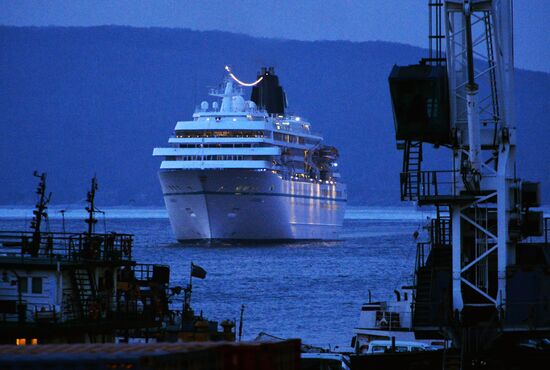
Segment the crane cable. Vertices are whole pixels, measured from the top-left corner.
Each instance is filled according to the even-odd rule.
[[[257,85],[257,84],[263,80],[263,75],[254,82],[250,83],[246,83],[239,80],[232,72],[230,67],[226,65],[225,68],[225,69],[229,74],[230,77],[239,84],[243,86],[250,87]]]

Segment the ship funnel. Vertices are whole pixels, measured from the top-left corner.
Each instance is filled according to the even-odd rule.
[[[274,72],[274,67],[262,67],[259,75],[258,73],[258,79],[263,78],[253,87],[251,95],[251,100],[258,106],[265,109],[269,114],[282,115],[285,113],[286,103],[286,97],[283,89],[279,84],[278,76]]]

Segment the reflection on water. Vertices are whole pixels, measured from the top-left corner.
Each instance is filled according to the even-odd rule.
[[[346,210],[345,218],[350,219],[393,220],[397,219],[402,220],[416,220],[424,218],[428,216],[434,216],[433,212],[418,210],[413,207],[358,207],[348,206]],[[168,218],[165,208],[151,207],[135,207],[131,208],[123,207],[104,207],[101,209],[108,214],[109,219],[115,219],[119,218],[124,219],[145,218],[149,219]],[[49,208],[49,216],[53,219],[61,219],[62,215],[60,211],[63,210],[65,219],[81,219],[86,216],[85,205],[80,205],[54,206]],[[0,206],[0,218],[32,218],[32,207],[10,206]]]

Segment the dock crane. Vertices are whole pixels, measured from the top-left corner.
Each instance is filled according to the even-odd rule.
[[[430,221],[430,241],[417,244],[418,255],[415,273],[416,289],[413,310],[413,326],[418,339],[443,335],[464,353],[476,353],[500,343],[515,342],[523,338],[550,337],[550,219],[545,219],[541,211],[533,210],[540,206],[540,184],[521,180],[516,173],[516,123],[514,109],[513,0],[429,0],[430,20],[430,55],[414,65],[393,67],[389,79],[398,148],[403,150],[403,170],[400,177],[401,200],[436,208],[436,218]],[[440,159],[447,154],[449,166],[447,170],[422,170],[424,144],[433,144]]]

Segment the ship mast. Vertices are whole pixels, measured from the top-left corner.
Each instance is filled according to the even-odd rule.
[[[31,255],[37,255],[40,247],[41,237],[41,225],[43,219],[47,219],[48,215],[46,211],[51,198],[51,193],[46,194],[46,173],[39,174],[36,170],[33,175],[40,179],[36,192],[38,196],[38,200],[36,206],[36,208],[33,212],[33,218],[31,222],[31,229],[33,230],[31,246]]]
[[[88,237],[95,233],[95,224],[97,223],[97,219],[95,217],[95,213],[100,212],[95,206],[95,195],[98,188],[96,176],[94,176],[91,181],[91,187],[87,194],[87,200],[86,200],[88,204],[85,208],[88,214],[88,218],[84,221],[88,224],[88,231],[87,229]]]

